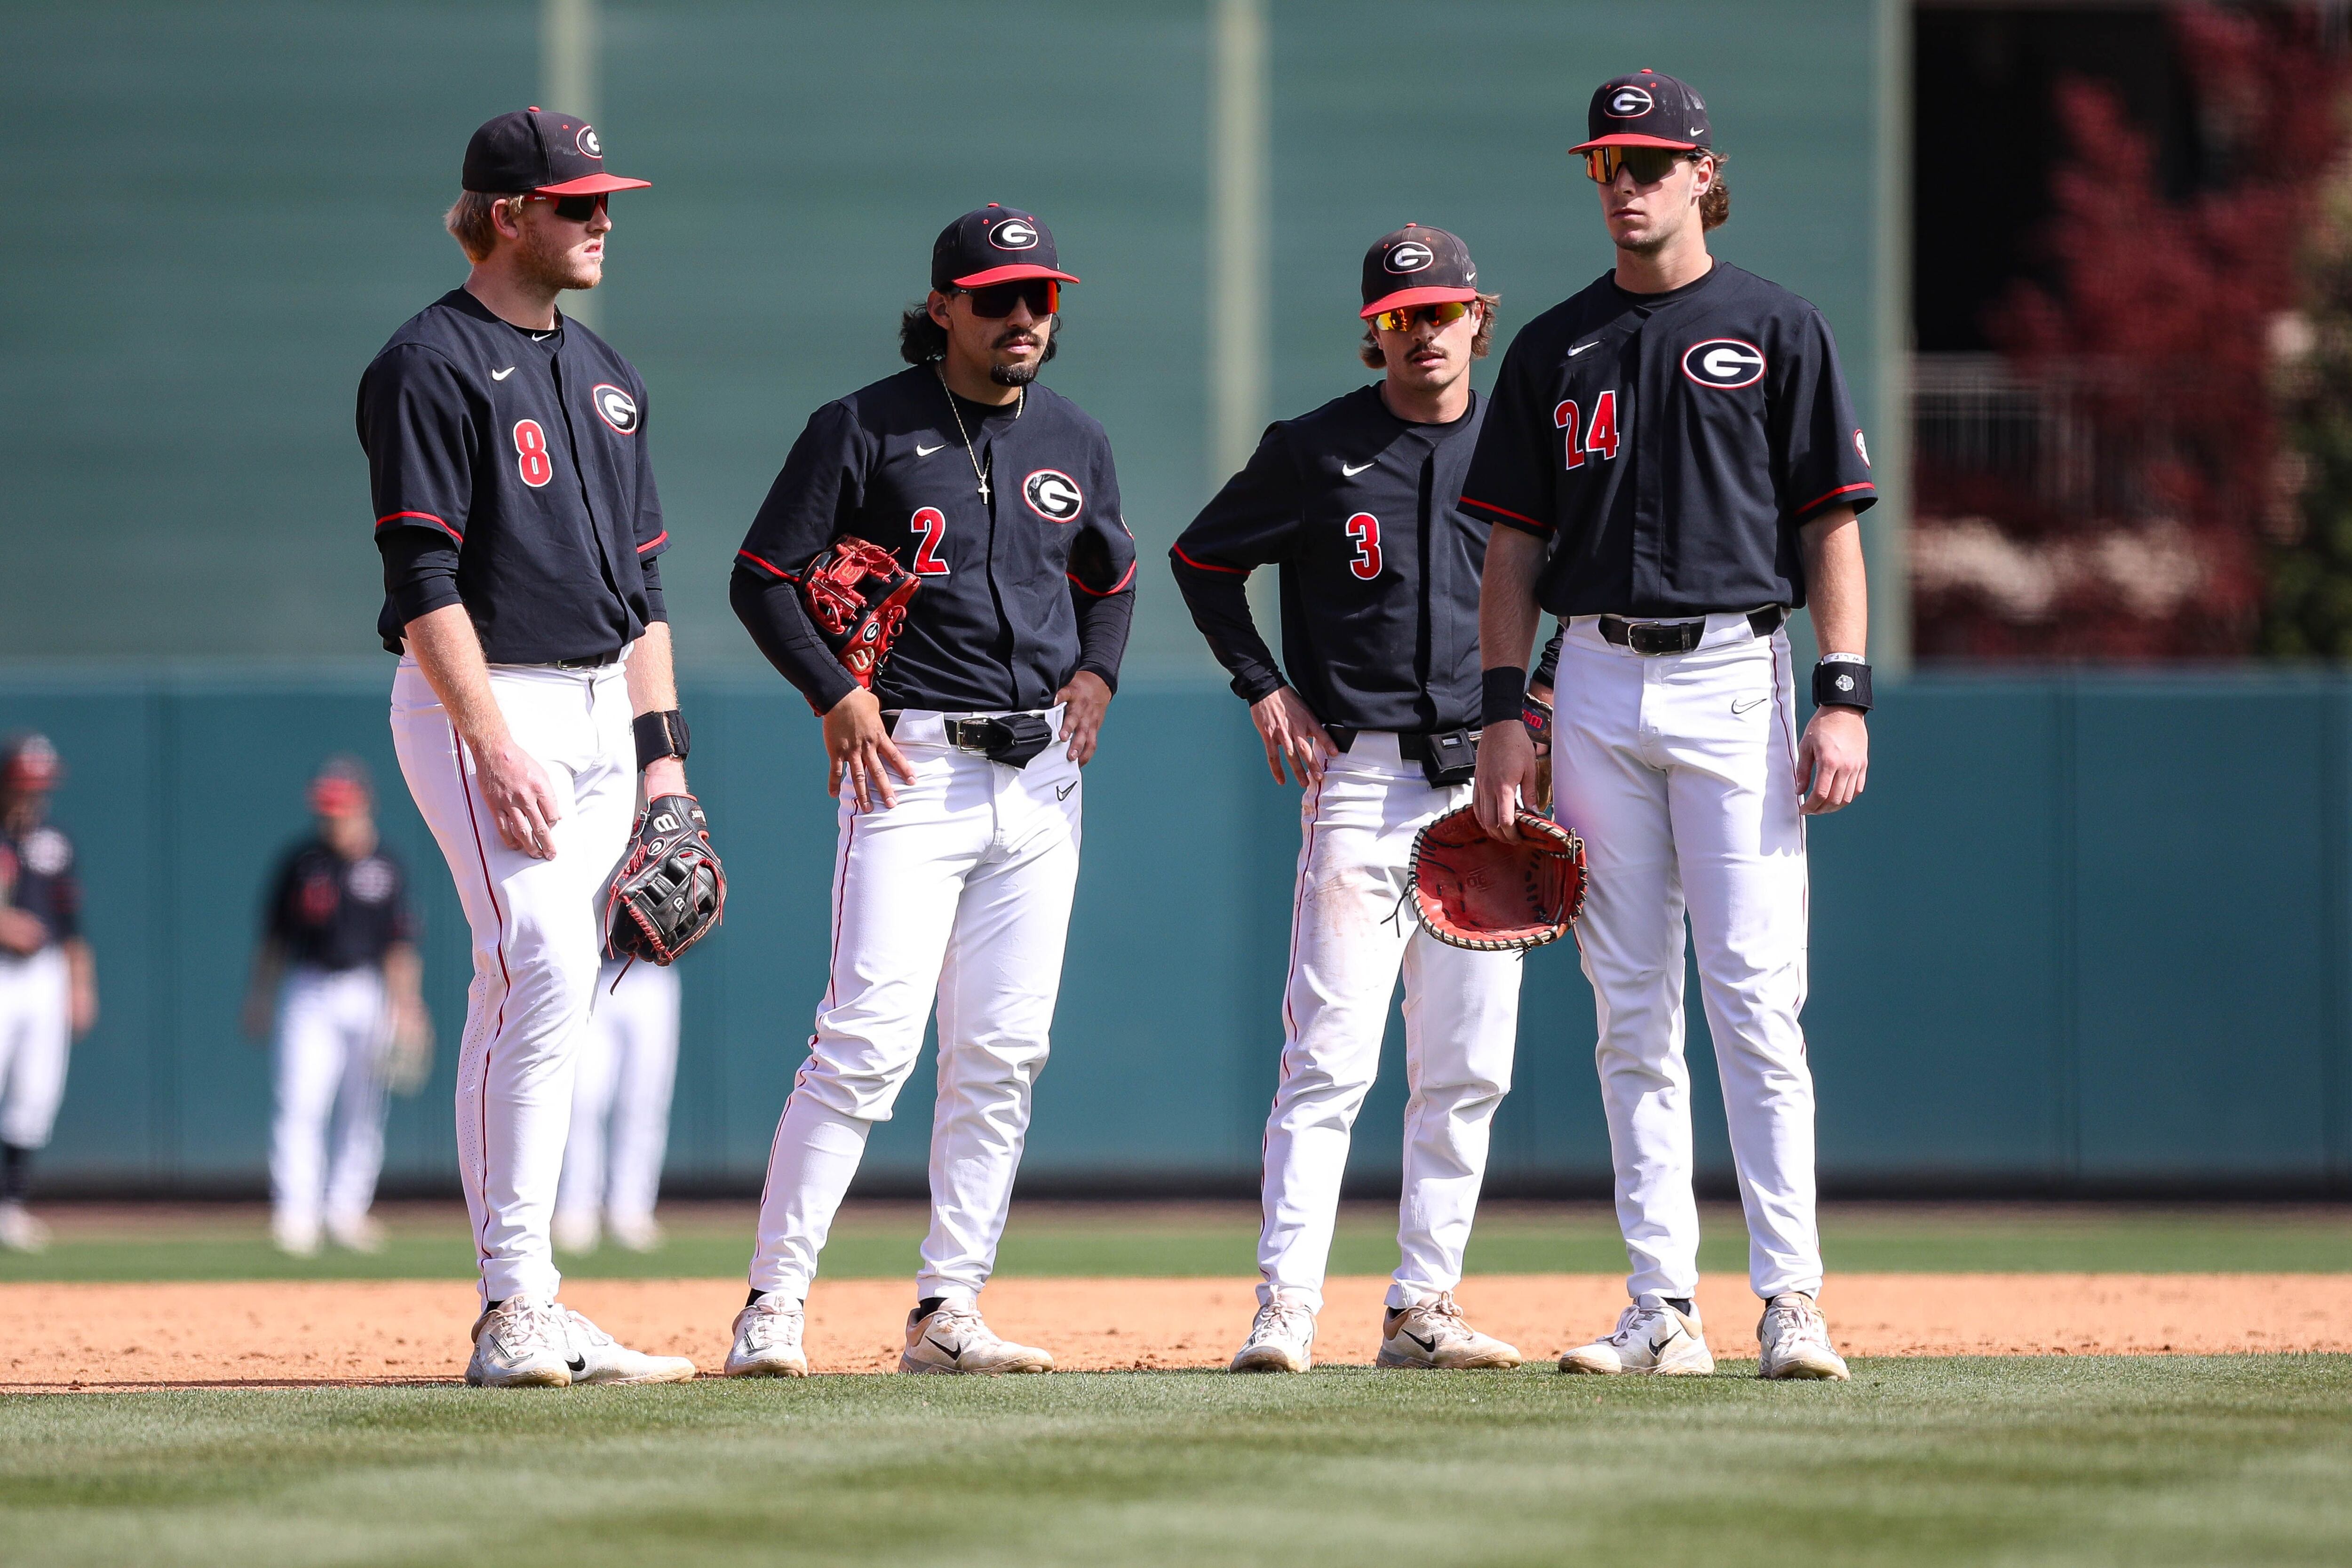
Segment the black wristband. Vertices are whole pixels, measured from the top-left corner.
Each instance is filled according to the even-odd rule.
[[[666,757],[675,757],[683,761],[688,753],[690,740],[688,730],[680,711],[670,710],[636,716],[632,724],[638,769],[642,771],[655,762]]]
[[[1520,721],[1527,685],[1527,672],[1524,668],[1504,667],[1486,668],[1482,677],[1482,726]]]
[[[1816,707],[1841,706],[1866,712],[1873,707],[1871,667],[1864,663],[1841,660],[1821,662],[1813,668],[1812,697]]]

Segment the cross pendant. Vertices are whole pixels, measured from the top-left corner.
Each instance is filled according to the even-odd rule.
[[[979,479],[978,488],[980,498],[986,503],[990,499],[990,489],[986,478],[982,477]]]

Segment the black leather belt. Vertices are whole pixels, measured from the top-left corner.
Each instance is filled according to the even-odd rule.
[[[1395,732],[1401,757],[1403,761],[1425,762],[1430,754],[1431,732]],[[1327,725],[1326,731],[1339,752],[1344,754],[1350,752],[1355,739],[1366,731],[1345,726]],[[1469,731],[1474,736],[1479,732],[1475,729]]]
[[[1605,640],[1647,657],[1693,652],[1701,643],[1706,629],[1706,619],[1668,622],[1634,620],[1606,613],[1599,617],[1599,630]],[[1775,604],[1748,612],[1746,617],[1756,637],[1769,637],[1787,620],[1787,608]]]
[[[551,668],[567,670],[581,670],[604,668],[618,662],[620,655],[617,651],[613,653],[552,661]]]

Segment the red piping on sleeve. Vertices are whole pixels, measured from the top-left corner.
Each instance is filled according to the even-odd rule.
[[[1465,495],[1462,499],[1463,504],[1478,508],[1512,520],[1547,533],[1554,531],[1552,525],[1493,503],[1486,502]]]
[[[1874,483],[1864,481],[1837,488],[1796,509],[1796,515],[1801,519],[1808,516],[1823,504],[1840,496],[1861,490],[1874,490]]]
[[[402,519],[419,519],[441,527],[454,539],[462,543],[463,536],[442,519],[435,515],[420,511],[405,510],[384,515],[377,519],[374,526],[379,530],[386,523]]]
[[[667,540],[668,536],[666,529],[653,540],[636,547],[636,552],[641,555],[658,547]]]
[[[746,549],[739,549],[738,555],[784,581],[797,581],[796,574],[779,568]]]
[[[1106,597],[1115,595],[1128,587],[1135,576],[1139,563],[1131,563],[1127,572],[1111,588],[1099,591],[1092,589],[1073,574],[1066,574],[1070,583],[1094,597]]]
[[[1185,563],[1200,570],[1247,577],[1250,574],[1248,570],[1220,565],[1196,560],[1182,551],[1181,546],[1171,546],[1171,553]]]

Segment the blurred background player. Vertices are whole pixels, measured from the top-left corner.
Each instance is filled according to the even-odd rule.
[[[1522,955],[1454,949],[1397,915],[1418,830],[1468,801],[1480,702],[1477,605],[1489,524],[1455,505],[1485,413],[1468,374],[1491,341],[1496,296],[1480,294],[1468,248],[1452,233],[1411,224],[1371,246],[1362,268],[1363,361],[1386,375],[1296,419],[1278,423],[1171,550],[1171,567],[1194,619],[1250,709],[1277,784],[1287,762],[1305,790],[1280,1079],[1265,1136],[1260,1306],[1234,1372],[1307,1371],[1353,1122],[1376,1076],[1391,996],[1403,974],[1408,1086],[1397,1269],[1388,1291],[1379,1362],[1384,1365],[1454,1368],[1517,1366],[1517,1349],[1468,1327],[1454,1300],[1486,1163],[1491,1119],[1509,1087]],[[1252,620],[1244,586],[1251,570],[1279,563],[1284,658],[1279,667]]]
[[[339,755],[324,763],[308,789],[316,828],[287,850],[270,882],[245,1008],[244,1029],[255,1040],[275,1032],[275,1101],[270,1159],[273,1239],[295,1257],[316,1253],[322,1235],[352,1250],[371,1253],[382,1247],[381,1229],[369,1215],[383,1160],[386,1089],[416,1087],[429,1067],[431,1024],[421,995],[421,971],[403,864],[377,837],[371,778],[360,761]]]
[[[555,1214],[552,1239],[560,1250],[585,1253],[598,1246],[601,1227],[630,1252],[653,1252],[663,1239],[654,1211],[666,1150],[679,1038],[680,988],[676,967],[608,959],[601,972],[577,1069],[571,1122]]]
[[[63,774],[57,751],[44,735],[22,732],[0,746],[0,1248],[37,1250],[47,1243],[47,1226],[26,1212],[33,1153],[47,1145],[64,1089],[70,1044],[94,1026],[98,1006],[93,953],[81,931],[79,889],[72,844],[63,830],[47,820],[48,797]]]

